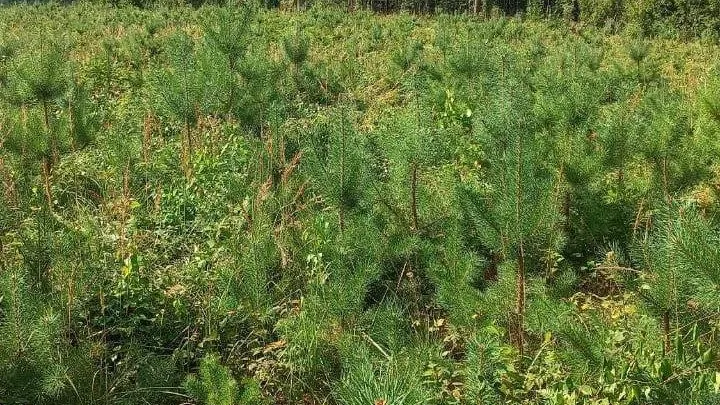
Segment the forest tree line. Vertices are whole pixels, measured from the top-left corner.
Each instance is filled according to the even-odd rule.
[[[716,41],[720,38],[720,0],[534,0],[249,0],[263,2],[265,7],[293,10],[306,9],[313,6],[346,8],[350,11],[367,10],[380,13],[407,12],[426,14],[448,13],[453,14],[460,13],[488,18],[500,16],[517,16],[562,20],[605,28],[610,32],[629,30],[634,34],[685,39],[701,37]],[[205,4],[222,5],[228,2],[241,3],[247,0],[86,0],[92,3],[109,3],[116,6],[131,6],[147,8],[159,6],[176,6],[187,5],[199,7]],[[12,0],[0,0],[0,4],[41,3],[46,1],[30,0],[18,1]],[[61,3],[70,3],[74,0],[55,0]]]

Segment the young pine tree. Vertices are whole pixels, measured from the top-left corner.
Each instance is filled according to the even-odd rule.
[[[181,166],[188,179],[192,173],[192,160],[195,150],[195,127],[203,114],[213,110],[210,105],[219,101],[210,91],[217,87],[208,85],[215,78],[210,71],[204,69],[211,65],[209,60],[203,60],[197,49],[193,39],[184,33],[177,33],[170,39],[167,47],[168,65],[152,78],[151,97],[161,116],[180,126],[181,139],[180,158]]]
[[[559,249],[553,245],[562,239],[555,236],[558,231],[559,211],[553,191],[553,174],[543,162],[544,147],[538,136],[538,126],[532,111],[532,93],[515,78],[510,78],[505,82],[500,82],[493,90],[493,96],[479,124],[474,126],[475,135],[484,149],[487,159],[483,174],[484,181],[477,186],[460,187],[459,199],[468,229],[473,233],[474,239],[493,254],[493,266],[510,267],[514,268],[514,307],[510,326],[513,343],[522,358],[525,344],[524,322],[526,307],[526,291],[528,272],[539,265],[543,251]]]
[[[53,403],[53,398],[70,388],[61,359],[57,344],[61,336],[60,317],[52,308],[44,296],[29,285],[27,272],[20,266],[14,266],[0,277],[0,293],[4,298],[0,305],[0,332],[5,336],[0,343],[0,397],[13,403],[36,403],[40,404]]]
[[[207,405],[239,405],[262,404],[266,403],[262,397],[257,383],[251,380],[241,384],[233,377],[229,369],[221,363],[219,357],[213,354],[208,354],[201,361],[199,371],[197,375],[190,375],[186,380],[184,384],[185,389],[195,398]]]
[[[221,56],[224,63],[218,63],[216,67],[226,86],[224,90],[223,109],[225,114],[229,115],[233,113],[238,101],[239,94],[238,81],[242,62],[249,46],[251,31],[251,25],[255,11],[250,5],[246,5],[239,9],[231,8],[217,10],[217,15],[205,27],[205,42],[211,50]]]
[[[310,176],[325,200],[337,210],[339,230],[344,231],[347,219],[352,213],[362,209],[362,204],[366,197],[363,185],[371,179],[366,178],[365,160],[362,154],[361,142],[352,122],[349,111],[345,108],[341,107],[339,112],[332,111],[327,117],[320,117],[318,124],[307,136],[307,143],[310,148],[306,165],[310,171]]]
[[[58,163],[62,153],[82,148],[93,140],[96,123],[87,107],[89,102],[87,95],[79,85],[75,84],[71,87],[68,73],[69,69],[65,56],[59,46],[43,44],[37,51],[26,53],[11,64],[12,68],[3,92],[6,99],[15,109],[13,116],[13,129],[4,145],[16,154],[28,166],[39,166],[47,207],[52,208],[53,202],[51,179],[54,167]]]
[[[702,216],[697,207],[674,203],[663,210],[654,220],[653,228],[645,239],[638,243],[634,251],[634,260],[643,270],[640,280],[640,294],[646,301],[651,312],[657,315],[660,319],[663,348],[666,354],[674,350],[681,350],[682,339],[689,331],[690,327],[720,313],[720,301],[716,293],[720,283],[720,273],[717,269],[717,264],[720,260],[720,251],[717,247],[717,241],[720,236],[716,227]]]
[[[283,41],[283,48],[286,56],[293,68],[294,75],[297,78],[300,69],[307,60],[310,48],[310,44],[309,39],[302,34],[299,28],[297,28],[295,34],[285,38]]]

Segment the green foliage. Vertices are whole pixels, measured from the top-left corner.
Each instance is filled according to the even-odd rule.
[[[245,53],[249,44],[249,40],[251,24],[253,17],[253,10],[250,6],[246,6],[239,10],[229,10],[223,9],[217,10],[218,15],[213,21],[218,25],[206,27],[204,31],[209,45],[222,53],[227,59],[230,67],[234,68]]]
[[[209,93],[210,88],[206,85],[207,79],[200,57],[197,52],[193,39],[183,33],[177,33],[169,40],[168,49],[169,67],[154,79],[156,91],[152,92],[157,96],[157,105],[159,111],[182,125],[193,127],[202,113],[208,112],[209,105],[213,100]]]
[[[228,368],[222,365],[216,355],[206,355],[201,362],[198,376],[192,376],[188,377],[184,384],[187,391],[194,397],[198,399],[204,404],[233,405],[258,404],[263,403],[262,397],[259,393],[255,382],[251,381],[245,382],[242,386],[238,386],[237,382],[232,376]]]
[[[201,7],[111,8],[94,4],[7,6],[0,15],[0,365],[0,402],[50,404],[363,404],[700,404],[715,401],[720,387],[718,362],[720,162],[717,46],[711,44],[715,19],[703,17],[717,5],[686,2],[486,2],[393,3],[353,6],[422,11],[472,9],[486,18],[457,15],[378,15],[310,4],[307,12],[270,11],[251,4]],[[706,36],[701,42],[646,37],[667,27],[666,37]],[[534,10],[531,17],[505,18],[526,6]]]
[[[67,78],[65,57],[59,45],[43,43],[39,44],[39,48],[36,52],[22,55],[23,57],[16,62],[9,81],[10,94],[8,98],[10,102],[17,105],[34,102],[42,104],[52,102],[64,94],[68,84]]]
[[[287,37],[283,40],[283,48],[288,59],[294,66],[296,70],[300,66],[305,62],[308,56],[310,45],[309,41],[298,29],[294,35]]]
[[[366,349],[356,353],[352,368],[346,370],[336,395],[338,403],[345,405],[357,405],[373,403],[378,403],[400,405],[416,405],[427,403],[430,399],[421,386],[419,377],[420,369],[404,360],[392,358],[376,367],[369,359],[363,357],[368,355]]]
[[[631,43],[629,48],[628,53],[631,59],[639,66],[647,56],[649,52],[648,44],[644,41],[638,40],[632,43]]]
[[[53,403],[64,398],[70,403],[77,398],[69,366],[61,362],[66,354],[67,347],[61,345],[63,338],[62,316],[43,300],[40,291],[32,286],[31,277],[25,269],[15,267],[8,269],[0,290],[0,314],[3,320],[0,326],[0,330],[6,337],[0,345],[0,369],[2,373],[0,380],[0,392],[5,400],[18,403]]]
[[[398,66],[401,70],[406,71],[410,69],[418,60],[423,47],[421,43],[413,41],[409,43],[406,47],[402,48],[395,52],[392,56],[392,60],[394,64]]]

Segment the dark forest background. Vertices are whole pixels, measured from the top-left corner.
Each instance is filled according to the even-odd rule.
[[[379,13],[407,12],[429,14],[445,13],[452,14],[465,14],[487,18],[501,15],[552,19],[592,25],[614,32],[629,30],[634,34],[684,39],[701,37],[717,41],[720,36],[720,0],[514,0],[259,0],[267,8],[305,9],[316,6],[326,7],[331,6],[346,8],[351,11],[370,10]],[[146,8],[185,5],[199,7],[205,4],[219,5],[226,4],[227,0],[88,0],[92,3],[109,3],[116,6],[130,6]],[[35,3],[44,3],[44,1],[24,1],[0,0],[0,4]],[[237,0],[229,0],[233,3],[242,2]],[[71,0],[62,1],[58,3],[67,3]]]

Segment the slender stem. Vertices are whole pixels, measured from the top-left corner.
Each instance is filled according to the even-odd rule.
[[[121,257],[125,257],[127,253],[127,245],[128,247],[126,226],[129,215],[130,205],[130,163],[127,162],[123,171],[123,181],[122,202],[122,206],[120,226],[120,236],[119,240],[120,246]]]
[[[13,328],[15,332],[15,343],[17,343],[17,350],[15,354],[16,358],[22,356],[24,352],[23,339],[23,334],[21,325],[22,319],[19,295],[19,285],[20,281],[16,274],[12,274],[11,278],[13,282],[11,295],[13,315],[13,320],[15,324]]]
[[[645,199],[643,198],[638,204],[638,208],[635,220],[633,226],[633,240],[637,239],[636,238],[637,231],[639,228],[640,224],[641,216],[644,210]]]
[[[192,155],[193,151],[193,142],[190,123],[187,119],[185,122],[185,128],[188,152],[188,160],[191,155]]]
[[[49,130],[50,125],[49,122],[49,108],[48,103],[46,99],[43,99],[43,103],[44,121],[44,125],[46,130]]]
[[[228,55],[229,61],[229,71],[231,76],[230,80],[230,84],[228,100],[226,108],[226,112],[228,119],[232,116],[232,112],[236,91],[235,73],[236,61],[232,55]]]
[[[70,274],[70,278],[68,281],[68,285],[67,308],[67,336],[69,339],[71,335],[72,313],[72,308],[74,300],[74,285],[73,281],[74,277],[74,267]]]
[[[672,201],[671,200],[669,192],[669,184],[668,175],[667,158],[663,156],[662,163],[662,172],[663,190],[666,201],[668,204]]]
[[[418,221],[417,200],[417,194],[418,172],[418,165],[415,161],[411,165],[411,209],[412,231],[416,233],[419,229]]]
[[[516,314],[517,328],[516,332],[517,336],[517,347],[521,360],[524,354],[524,325],[525,301],[525,260],[524,243],[521,226],[522,212],[522,195],[523,191],[522,184],[523,160],[523,154],[522,139],[518,138],[517,142],[516,191],[516,209],[515,216],[516,236],[518,239],[516,281]]]
[[[516,338],[517,349],[521,360],[524,355],[524,318],[526,302],[525,301],[525,259],[524,244],[521,238],[518,249],[517,267],[516,284],[517,291],[516,302],[516,321],[517,323]]]
[[[188,119],[185,119],[184,138],[184,147],[181,148],[181,161],[183,165],[183,169],[187,178],[189,179],[191,175],[191,158],[193,151],[193,144],[190,124]]]
[[[149,162],[150,145],[151,141],[153,126],[152,115],[148,113],[145,118],[143,128],[142,151],[143,162],[147,165]]]
[[[51,189],[51,170],[52,166],[51,157],[45,156],[42,160],[42,172],[44,191],[47,203],[48,209],[52,210],[53,201]]]
[[[51,129],[50,124],[50,117],[48,101],[45,98],[43,101],[44,126],[50,140],[51,154],[53,163],[57,162],[59,158],[59,154],[57,142],[55,135]]]
[[[564,221],[564,231],[566,234],[570,232],[571,228],[571,223],[570,218],[572,201],[572,197],[570,191],[566,190],[564,194],[562,210]]]
[[[496,252],[491,252],[490,264],[486,268],[484,272],[484,281],[497,281],[498,277],[498,267],[500,263],[501,259],[500,253]]]
[[[75,141],[76,137],[75,130],[75,118],[73,112],[73,101],[72,97],[68,97],[68,111],[69,129],[72,149],[77,151],[78,146]]]
[[[4,253],[4,244],[2,239],[3,235],[1,233],[0,235],[0,274],[5,274],[6,269],[5,264],[5,257],[6,257]]]
[[[662,315],[663,336],[664,346],[664,354],[667,355],[672,350],[670,336],[671,332],[670,323],[670,314],[668,309]]]
[[[345,227],[344,213],[345,191],[346,193],[345,184],[345,164],[346,142],[346,136],[344,128],[341,133],[341,137],[340,174],[340,198],[338,210],[339,222],[340,229],[341,233],[343,232]]]
[[[571,195],[569,188],[565,184],[565,163],[560,163],[559,171],[556,189],[558,194],[562,194],[561,213],[563,231],[567,234],[570,230]]]

